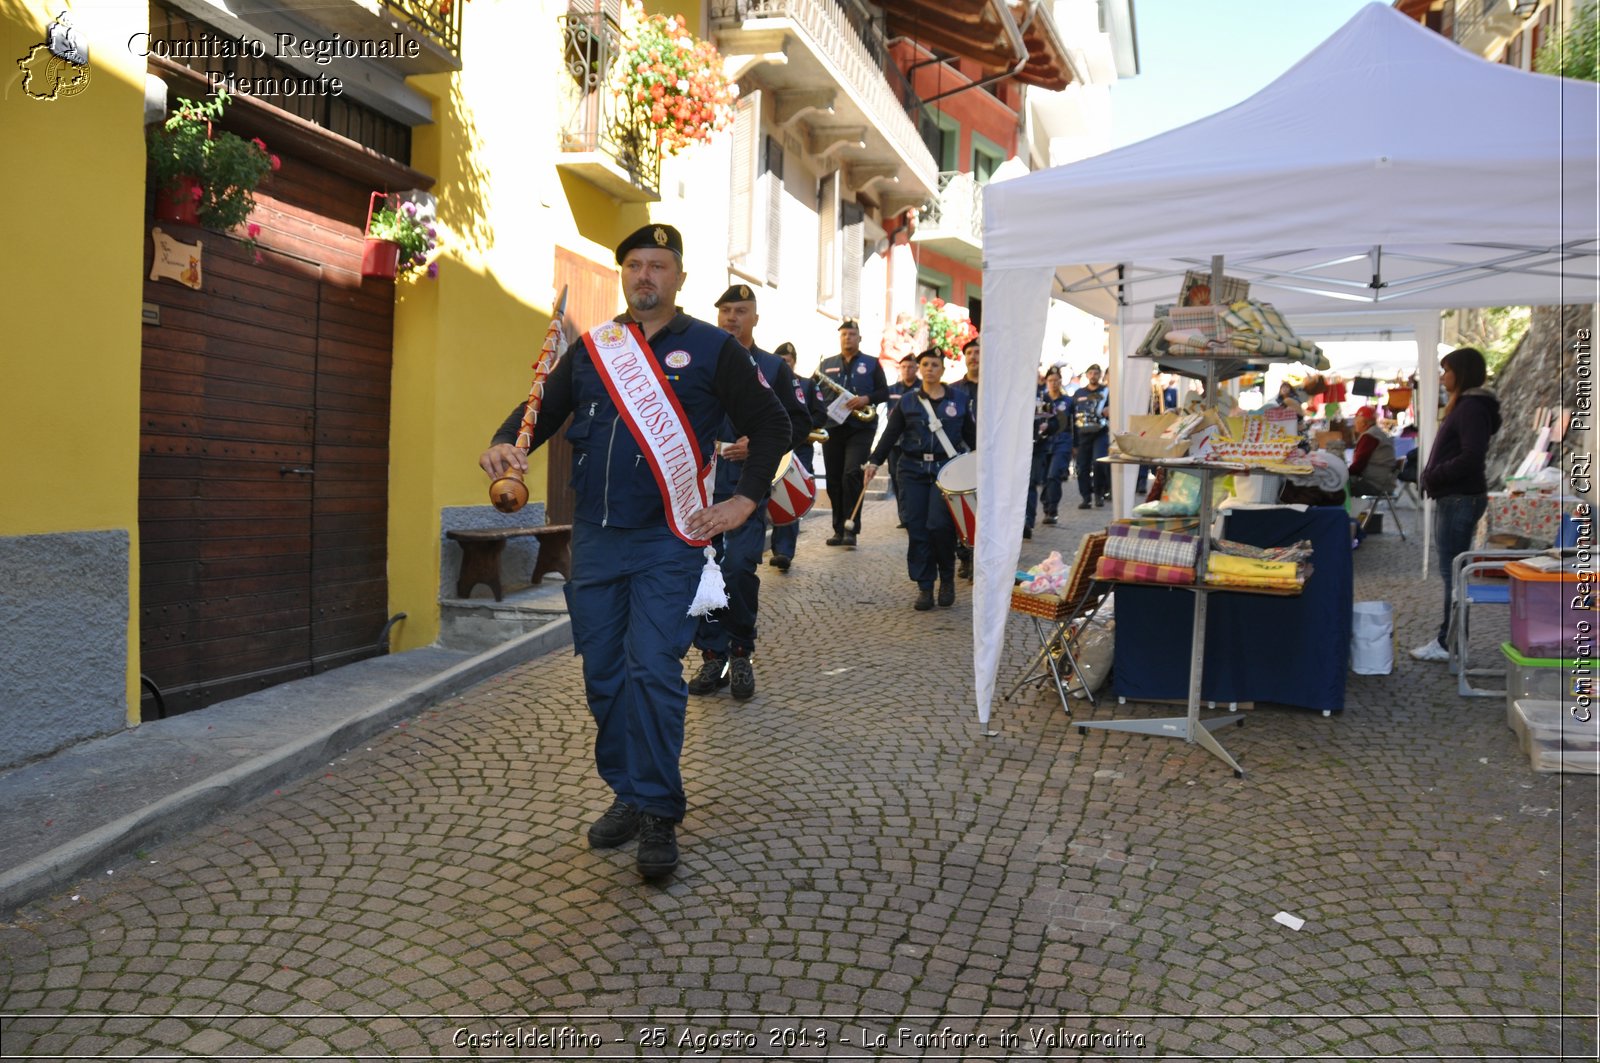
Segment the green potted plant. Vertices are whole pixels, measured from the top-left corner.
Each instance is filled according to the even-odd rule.
[[[362,276],[394,279],[399,274],[408,275],[425,270],[430,278],[437,275],[437,264],[429,261],[438,244],[437,229],[432,222],[421,216],[417,204],[409,200],[393,203],[394,197],[374,191],[369,206],[369,217],[365,234]]]
[[[226,231],[245,223],[255,206],[253,193],[270,172],[280,169],[281,162],[258,137],[248,141],[232,133],[214,131],[230,97],[220,90],[214,99],[204,104],[181,98],[177,110],[158,128],[148,132],[147,151],[156,192],[156,217]]]
[[[713,44],[690,35],[684,16],[647,15],[640,0],[625,0],[622,15],[623,52],[612,70],[612,87],[628,107],[637,126],[654,132],[662,155],[672,156],[708,139],[730,123],[739,87],[723,75],[723,59]]]

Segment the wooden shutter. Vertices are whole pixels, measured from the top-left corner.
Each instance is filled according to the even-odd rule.
[[[839,180],[838,173],[834,172],[823,177],[819,183],[817,212],[818,244],[817,302],[820,307],[830,307],[837,296],[839,272]]]
[[[843,270],[841,315],[845,317],[859,318],[861,314],[861,276],[865,253],[864,238],[864,212],[858,204],[846,201],[841,206],[842,223],[840,241]]]
[[[774,288],[778,286],[781,260],[781,225],[783,190],[783,170],[784,150],[777,138],[769,136],[764,138],[765,148],[763,164],[766,205],[766,225],[765,240],[767,285]]]
[[[731,170],[728,257],[737,264],[751,252],[754,239],[754,203],[759,149],[760,91],[756,90],[741,96],[735,106]]]

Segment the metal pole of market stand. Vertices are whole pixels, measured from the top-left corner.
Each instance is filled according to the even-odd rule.
[[[1210,732],[1225,725],[1243,725],[1243,716],[1225,716],[1202,721],[1199,717],[1204,664],[1209,588],[1203,585],[1209,551],[1209,540],[1213,511],[1210,470],[1200,469],[1199,542],[1196,558],[1196,578],[1193,586],[1194,600],[1186,714],[1182,717],[1141,720],[1086,721],[1078,724],[1080,735],[1093,728],[1183,739],[1187,743],[1200,745],[1229,766],[1237,777],[1243,778],[1243,770]],[[1214,401],[1217,375],[1215,359],[1207,359],[1205,366],[1206,398]],[[1212,259],[1211,292],[1222,292],[1223,258],[1215,255]]]

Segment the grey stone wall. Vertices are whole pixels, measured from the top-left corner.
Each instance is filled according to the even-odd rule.
[[[126,530],[0,537],[0,684],[0,768],[13,766],[87,739],[119,731],[127,725],[127,693],[130,543]]]
[[[459,545],[445,536],[450,530],[534,526],[546,524],[544,502],[535,502],[514,513],[502,513],[491,505],[447,507],[441,511],[440,547],[442,552],[440,598],[455,598],[462,553]],[[537,558],[537,539],[530,537],[508,541],[501,557],[501,580],[504,590],[527,585]],[[492,597],[491,591],[480,585],[473,590],[473,597]]]
[[[1492,439],[1486,465],[1491,491],[1503,487],[1505,477],[1516,469],[1536,441],[1537,433],[1533,426],[1534,411],[1540,406],[1564,406],[1570,410],[1578,407],[1580,380],[1577,370],[1577,353],[1572,346],[1581,329],[1593,330],[1593,310],[1588,304],[1563,307],[1535,307],[1528,331],[1490,385],[1501,401],[1502,427]],[[1566,472],[1574,445],[1585,441],[1576,433],[1563,442],[1551,462]],[[1592,366],[1598,358],[1591,339],[1589,359]],[[1576,493],[1572,484],[1564,475],[1563,486],[1569,492]],[[1592,375],[1585,383],[1593,386]]]

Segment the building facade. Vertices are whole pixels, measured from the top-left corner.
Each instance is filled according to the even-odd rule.
[[[1007,157],[1050,160],[1031,140],[1023,87],[1071,83],[1075,74],[1048,12],[1036,4],[981,3],[958,51],[931,37],[921,10],[837,0],[728,0],[650,5],[716,45],[740,92],[729,129],[679,154],[664,156],[607,88],[609,72],[627,59],[618,0],[474,4],[460,0],[278,0],[245,8],[202,0],[169,0],[69,10],[24,0],[0,10],[5,49],[18,71],[0,105],[0,147],[49,175],[38,209],[13,212],[19,248],[0,268],[8,296],[0,522],[0,769],[139,723],[392,650],[432,645],[460,562],[449,529],[569,517],[566,453],[556,441],[532,461],[529,508],[509,517],[491,509],[476,456],[527,387],[560,291],[573,324],[587,328],[622,308],[611,249],[625,234],[653,219],[677,225],[687,236],[685,309],[705,317],[730,281],[758,291],[761,345],[795,342],[805,371],[835,349],[838,322],[857,318],[870,344],[947,279],[950,298],[981,312],[981,276],[970,194]],[[214,131],[258,139],[281,163],[256,193],[250,233],[158,220],[144,136],[185,100],[205,100],[219,87],[233,98]],[[364,235],[376,193],[417,202],[443,233],[436,278],[367,276]],[[191,271],[162,271],[172,246],[193,257]]]

